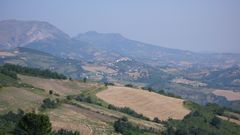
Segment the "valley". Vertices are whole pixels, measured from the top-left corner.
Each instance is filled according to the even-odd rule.
[[[77,36],[71,37],[56,27],[47,22],[33,21],[6,20],[0,22],[0,135],[13,134],[18,121],[16,116],[29,113],[46,115],[49,119],[51,124],[51,132],[65,130],[78,132],[82,135],[121,135],[155,135],[159,134],[166,135],[171,135],[180,133],[192,135],[196,132],[203,134],[223,134],[235,135],[240,132],[239,122],[240,118],[240,82],[240,54],[228,53],[199,53],[183,50],[166,48],[129,39],[117,33],[99,33],[94,31],[78,34]],[[13,117],[13,121],[8,119]]]

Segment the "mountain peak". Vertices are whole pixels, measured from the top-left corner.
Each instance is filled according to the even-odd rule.
[[[29,43],[31,43],[35,41],[50,39],[70,39],[70,37],[66,34],[54,26],[47,22],[39,21],[31,21],[13,20],[2,20],[4,21],[0,21],[0,49],[9,49],[17,47],[22,47]]]

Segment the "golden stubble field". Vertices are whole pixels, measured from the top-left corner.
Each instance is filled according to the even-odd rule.
[[[152,119],[155,117],[157,117],[162,120],[166,120],[169,118],[177,119],[181,119],[191,111],[187,109],[182,105],[184,100],[165,96],[156,93],[143,90],[139,89],[125,87],[113,86],[109,86],[108,89],[101,92],[97,93],[97,97],[109,103],[119,107],[128,107],[139,113]]]
[[[227,100],[232,101],[236,100],[240,100],[240,92],[236,92],[228,90],[216,90],[212,92],[214,93],[213,94],[217,95],[218,96],[224,96]]]

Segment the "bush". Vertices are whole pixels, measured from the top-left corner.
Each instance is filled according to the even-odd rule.
[[[221,122],[220,118],[219,118],[215,116],[211,121],[210,124],[218,128],[221,123]]]
[[[153,122],[160,123],[161,123],[161,119],[160,121],[156,116],[153,120]]]
[[[139,114],[133,110],[127,107],[117,107],[113,105],[109,104],[108,107],[108,109],[119,111],[125,113],[134,117],[146,120],[150,120],[150,119],[146,117],[141,114]]]
[[[104,85],[107,86],[114,86],[116,84],[109,82],[105,82]]]
[[[52,132],[51,135],[80,135],[80,133],[76,131],[69,131],[64,129],[60,129],[60,130]]]
[[[83,79],[84,84],[85,83],[87,82],[87,78],[85,76]]]
[[[146,134],[150,133],[150,131],[144,130],[132,125],[130,122],[128,122],[127,118],[122,118],[114,122],[114,127],[115,131],[124,135],[137,135]]]
[[[49,95],[52,95],[53,94],[53,90],[49,90]]]
[[[126,84],[125,87],[135,87],[131,84]]]
[[[47,98],[43,100],[43,103],[41,107],[45,109],[48,108],[52,109],[57,108],[58,104],[59,106],[59,101],[57,100],[52,100],[48,98]]]

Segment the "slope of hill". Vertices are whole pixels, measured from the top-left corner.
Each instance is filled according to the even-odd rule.
[[[34,21],[26,21],[10,20],[0,21],[0,49],[10,49],[18,47],[22,47],[29,43],[41,40],[51,39],[52,40],[60,39],[63,40],[68,40],[71,38],[66,34],[64,33],[60,30],[54,26],[46,22]]]
[[[61,73],[73,78],[81,78],[82,76],[85,72],[82,68],[82,61],[78,60],[65,59],[56,57],[57,56],[50,55],[50,54],[35,50],[26,48],[15,48],[15,49],[7,51],[0,51],[0,64],[8,63],[17,64],[24,66],[26,66],[36,68],[47,69]]]
[[[82,135],[97,134],[116,134],[113,128],[113,124],[117,119],[122,117],[127,116],[132,123],[137,126],[141,126],[143,128],[150,128],[155,130],[159,132],[163,130],[163,125],[149,121],[139,119],[123,113],[107,109],[106,107],[94,105],[94,101],[90,104],[83,101],[76,100],[70,98],[73,96],[79,96],[85,93],[95,93],[95,91],[104,88],[101,84],[96,83],[92,82],[86,82],[71,80],[45,79],[43,78],[18,75],[18,80],[13,78],[11,79],[16,80],[16,84],[5,86],[0,89],[0,114],[12,111],[16,112],[18,109],[22,109],[26,112],[30,112],[43,113],[49,116],[54,130],[58,130],[63,128],[67,130],[75,130],[79,131]],[[0,124],[0,133],[4,133],[8,126]],[[44,105],[50,108],[43,108],[43,104]],[[55,103],[55,107],[49,106]],[[45,99],[49,99],[48,103]],[[32,70],[31,67],[27,69]],[[2,126],[5,126],[4,130]],[[12,70],[8,70],[9,72]],[[0,119],[1,121],[1,114]]]
[[[128,39],[119,34],[111,33],[99,33],[92,31],[82,34],[80,34],[74,38],[75,40],[85,42],[90,44],[90,46],[96,48],[110,52],[114,52],[114,53],[134,59],[141,62],[155,66],[163,66],[170,65],[188,67],[193,65],[198,64],[206,66],[215,66],[221,64],[231,65],[237,62],[239,65],[240,61],[238,59],[240,56],[239,54],[207,54],[195,53],[188,51],[166,48],[141,42]]]
[[[234,113],[230,111],[215,105],[200,106],[183,100],[156,94],[152,92],[123,87],[109,86],[109,90],[105,90],[107,87],[95,82],[86,82],[75,80],[67,80],[51,79],[55,73],[50,72],[48,76],[42,76],[45,70],[37,70],[25,67],[25,71],[19,66],[15,66],[15,68],[9,68],[3,72],[5,76],[15,81],[15,83],[6,85],[0,88],[0,121],[5,120],[14,119],[14,113],[10,112],[5,115],[1,115],[9,111],[13,111],[16,112],[18,108],[22,109],[26,112],[34,112],[38,114],[46,114],[50,119],[53,130],[58,130],[63,128],[67,130],[79,131],[82,135],[115,134],[121,134],[125,135],[129,133],[143,135],[149,135],[166,134],[170,131],[175,134],[179,132],[200,133],[216,133],[218,134],[222,132],[227,134],[234,135],[239,132],[240,127],[228,121],[219,119],[220,118],[232,117],[233,120],[238,122],[239,112]],[[148,112],[147,114],[130,105],[129,108],[112,108],[113,106],[96,97],[103,95],[101,94],[108,95],[114,94],[111,91],[112,88],[116,90],[118,88],[127,90],[118,95],[124,99],[123,106],[134,103],[149,108],[143,110]],[[14,128],[14,123],[8,124],[0,123],[0,133],[11,135]],[[147,119],[142,115],[138,114],[138,112],[143,114],[152,118],[160,113],[160,118],[167,120],[164,122],[156,118],[152,119],[154,120]],[[152,100],[156,100],[155,104],[146,105],[147,102],[142,102],[146,96],[146,101]],[[184,119],[180,120],[166,119],[166,117]],[[17,72],[18,74],[17,79],[11,77]],[[184,108],[183,105],[192,111],[190,114],[188,109]],[[217,115],[221,115],[221,117],[216,118]],[[136,109],[137,112],[130,109]],[[119,102],[116,97],[116,102]],[[161,111],[156,113],[156,110]],[[135,98],[136,95],[140,97]],[[183,118],[187,113],[189,114]],[[31,76],[26,76],[27,74]]]
[[[210,73],[202,78],[202,81],[208,84],[209,86],[214,87],[221,88],[234,89],[238,91],[240,86],[240,67],[238,66],[235,66],[231,67],[215,71],[210,72]]]
[[[177,119],[181,119],[190,112],[188,109],[184,108],[183,104],[183,100],[165,96],[152,92],[146,91],[139,89],[124,87],[109,86],[107,90],[97,93],[97,96],[102,99],[109,103],[119,107],[129,107],[135,110],[136,112],[141,113],[145,116],[149,117],[149,118],[153,119],[157,117],[161,120],[166,120],[169,118]]]

